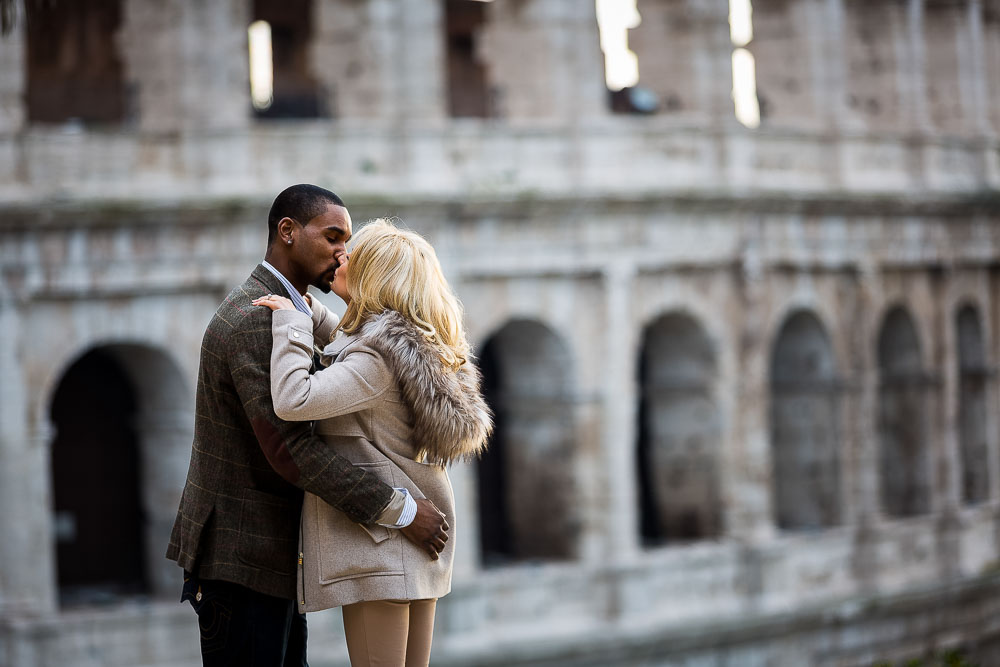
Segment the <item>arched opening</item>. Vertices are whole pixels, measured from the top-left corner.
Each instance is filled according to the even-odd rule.
[[[790,530],[810,530],[835,525],[841,521],[839,434],[838,424],[839,406],[835,363],[829,339],[821,323],[810,311],[799,311],[788,317],[781,329],[774,346],[770,371],[771,395],[770,421],[773,470],[773,495],[776,526]]]
[[[102,603],[124,596],[147,595],[175,596],[179,584],[176,566],[162,557],[178,503],[191,443],[191,396],[176,365],[161,351],[144,346],[119,344],[94,348],[82,355],[66,370],[55,389],[50,406],[50,418],[54,428],[51,456],[55,540],[60,601],[63,605]]]
[[[70,121],[84,123],[117,123],[125,118],[126,104],[123,71],[116,34],[122,23],[122,0],[77,0],[69,3],[41,2],[25,2],[27,17],[27,115],[30,122],[55,123]]]
[[[880,378],[879,399],[880,470],[882,507],[889,517],[906,517],[930,512],[931,488],[931,467],[926,435],[927,390],[928,378],[922,368],[919,338],[911,317],[904,307],[895,307],[886,315],[878,341],[878,359]]]
[[[574,424],[571,361],[565,344],[553,331],[537,321],[516,320],[508,323],[489,339],[481,349],[480,364],[484,377],[484,394],[495,414],[495,429],[487,451],[478,464],[480,529],[483,565],[492,566],[516,561],[569,559],[574,555],[578,532],[573,471]]]
[[[487,3],[469,0],[445,0],[445,27],[449,113],[453,117],[489,117],[494,115],[486,66],[482,59],[480,41],[483,28],[486,23]]]
[[[52,469],[58,580],[61,603],[96,602],[107,596],[147,593],[149,589],[143,533],[146,522],[140,497],[141,468],[138,438],[135,427],[137,400],[135,389],[122,366],[107,351],[95,350],[86,354],[68,370],[57,388],[51,406],[51,419],[56,431],[52,447]]]
[[[252,0],[252,21],[249,32],[251,93],[254,115],[258,118],[315,118],[327,115],[322,96],[310,65],[310,45],[312,37],[313,0]]]
[[[721,532],[721,493],[719,477],[719,459],[721,435],[720,419],[714,396],[716,373],[715,355],[711,342],[699,324],[687,315],[673,313],[661,317],[647,327],[644,333],[638,371],[641,390],[637,460],[640,495],[640,528],[643,541],[647,546],[717,537]]]
[[[985,501],[989,496],[989,470],[987,450],[987,385],[990,375],[984,355],[985,350],[978,311],[975,307],[968,305],[958,311],[956,319],[959,373],[959,438],[962,466],[962,497],[964,502],[970,504]]]

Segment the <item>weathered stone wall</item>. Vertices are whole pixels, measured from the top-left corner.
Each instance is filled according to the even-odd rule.
[[[119,40],[135,111],[120,128],[29,126],[16,103],[27,85],[16,67],[0,71],[0,474],[0,557],[0,665],[165,665],[197,662],[191,611],[176,604],[175,567],[158,557],[185,474],[200,337],[219,300],[262,257],[268,201],[291,182],[317,182],[345,196],[355,221],[393,214],[429,238],[465,305],[471,339],[497,366],[511,482],[487,501],[505,507],[522,545],[487,563],[488,526],[480,525],[480,477],[472,465],[452,470],[458,505],[456,591],[441,603],[435,664],[639,664],[767,656],[776,664],[864,664],[950,646],[978,646],[986,662],[998,645],[991,572],[1000,556],[1000,396],[993,371],[1000,356],[1000,149],[996,77],[1000,67],[1000,12],[994,2],[757,2],[760,24],[750,48],[773,113],[757,132],[732,120],[729,37],[724,2],[640,0],[643,23],[633,32],[643,85],[681,102],[649,118],[612,115],[604,104],[593,6],[573,0],[498,0],[489,6],[481,45],[503,105],[496,118],[448,120],[441,2],[317,0],[310,58],[333,118],[276,122],[252,121],[246,79],[247,4],[127,1]],[[67,369],[92,349],[118,354],[136,389],[151,601],[124,601],[105,609],[59,609],[52,502],[50,403]],[[912,320],[920,373],[887,383],[880,339],[892,311]],[[886,426],[919,419],[921,502],[910,506],[890,480],[914,444]],[[317,664],[344,664],[336,612],[315,616],[312,656]],[[3,63],[21,59],[23,34],[0,39]],[[959,317],[970,306],[979,324],[981,347]],[[918,409],[890,409],[893,397],[913,395]],[[886,441],[902,443],[894,459]]]

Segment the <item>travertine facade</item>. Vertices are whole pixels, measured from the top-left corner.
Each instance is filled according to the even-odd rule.
[[[593,6],[582,0],[494,0],[470,51],[485,65],[491,118],[449,118],[445,1],[314,0],[310,64],[330,117],[254,121],[247,86],[246,32],[252,1],[122,0],[122,23],[115,35],[129,102],[120,124],[35,124],[22,102],[32,73],[24,27],[0,42],[0,420],[0,665],[197,665],[197,629],[191,609],[176,603],[179,572],[161,556],[187,465],[200,337],[219,300],[262,257],[269,200],[291,182],[317,182],[345,196],[355,220],[394,214],[432,240],[461,298],[502,424],[490,459],[452,472],[460,509],[455,590],[439,607],[435,665],[864,665],[958,647],[987,665],[999,660],[1000,406],[996,375],[1000,346],[1000,7],[996,0],[758,0],[749,50],[756,59],[763,122],[749,131],[732,118],[729,28],[725,0],[638,0],[643,22],[632,34],[643,86],[661,95],[660,112],[646,116],[612,114],[607,103]],[[80,486],[65,484],[63,448],[103,433],[54,399],[62,386],[87,387],[90,354],[119,369],[135,405],[117,407],[136,461],[143,585],[113,597],[69,579],[58,554],[99,554],[107,534],[84,523]],[[311,616],[311,664],[347,664],[336,612]],[[108,467],[82,456],[80,476],[101,476]]]

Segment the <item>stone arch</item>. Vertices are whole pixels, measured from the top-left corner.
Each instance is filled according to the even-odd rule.
[[[577,539],[576,492],[573,479],[574,439],[573,409],[574,399],[571,355],[565,342],[549,327],[535,320],[515,319],[506,323],[482,345],[479,361],[484,377],[484,393],[495,414],[495,430],[486,453],[478,463],[480,533],[483,561],[486,566],[533,559],[557,560],[570,558],[575,554]]]
[[[804,530],[821,528],[839,524],[842,515],[839,416],[839,395],[835,360],[831,343],[824,326],[813,312],[799,309],[786,318],[775,340],[770,364],[770,423],[773,475],[773,503],[776,525],[781,529]]]
[[[714,346],[702,326],[686,313],[672,312],[659,317],[646,327],[643,336],[638,369],[640,395],[637,456],[640,497],[640,525],[643,542],[650,546],[677,541],[716,538],[722,530],[719,458],[721,441],[720,413],[715,399],[717,368]]]
[[[125,119],[126,100],[122,58],[119,53],[117,35],[121,27],[123,13],[122,0],[79,0],[64,4],[33,2],[25,3],[27,32],[27,114],[29,121],[47,123],[63,122],[72,120],[87,123],[117,123]]]
[[[926,436],[927,426],[927,397],[928,377],[923,368],[920,342],[913,319],[905,307],[897,306],[889,310],[884,319],[878,340],[880,477],[882,507],[889,517],[904,517],[928,513],[931,508],[931,460]]]
[[[990,375],[985,356],[985,347],[978,309],[970,303],[959,308],[955,316],[959,386],[958,405],[959,443],[962,467],[962,498],[965,503],[979,503],[989,498],[989,475],[987,433],[987,385]]]
[[[191,443],[193,397],[176,362],[164,350],[141,344],[116,342],[91,346],[65,367],[51,394],[49,410],[53,433],[51,463],[57,566],[61,598],[64,603],[99,602],[113,596],[143,594],[174,596],[177,588],[177,567],[163,558],[183,482]]]

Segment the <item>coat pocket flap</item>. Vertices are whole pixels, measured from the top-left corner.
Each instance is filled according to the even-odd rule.
[[[312,332],[293,326],[288,326],[288,336],[289,342],[304,349],[312,354],[313,350],[313,336]]]
[[[362,529],[370,536],[374,543],[378,544],[392,537],[392,529],[377,524],[367,525],[359,524]]]

